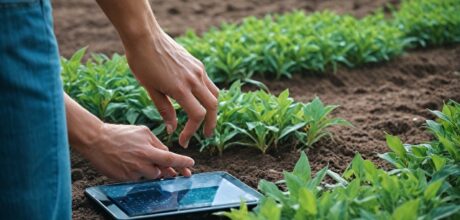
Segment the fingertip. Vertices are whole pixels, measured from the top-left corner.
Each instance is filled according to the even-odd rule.
[[[190,177],[192,174],[191,170],[187,168],[183,168],[181,171],[181,174],[186,177]]]
[[[184,130],[180,135],[179,139],[179,143],[184,149],[188,148],[189,142],[189,141],[185,134],[184,135]]]
[[[181,167],[193,167],[195,164],[195,162],[193,158],[186,156],[181,155],[183,158],[183,162],[184,162]]]
[[[215,126],[214,126],[210,128],[209,128],[205,126],[205,128],[203,128],[203,132],[205,137],[208,138],[213,136],[214,132]]]
[[[172,125],[167,123],[166,125],[166,129],[169,136],[170,135],[174,132],[173,131]]]
[[[177,120],[168,120],[170,121],[165,121],[166,126],[166,130],[168,134],[169,135],[173,134],[177,128]]]
[[[158,167],[154,167],[152,170],[152,172],[149,176],[150,178],[150,175],[152,179],[156,179],[156,178],[160,177],[161,173],[161,171]]]

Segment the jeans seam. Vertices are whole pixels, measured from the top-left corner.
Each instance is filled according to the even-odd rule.
[[[58,132],[57,130],[58,128],[56,102],[56,83],[54,79],[52,84],[53,88],[52,97],[51,96],[52,101],[53,121],[54,126],[53,133],[53,144],[55,148],[54,158],[53,158],[55,163],[54,176],[55,187],[53,187],[54,193],[53,192],[55,202],[53,211],[54,211],[53,215],[53,219],[55,219],[57,213],[55,212],[58,205],[58,200],[59,176],[59,165],[58,156],[59,152],[58,147]],[[44,0],[39,0],[41,11],[42,17],[41,21],[43,22],[44,33],[49,35],[47,19],[45,8],[45,4]],[[51,52],[47,53],[47,60],[52,60]],[[47,40],[47,49],[50,50],[52,46]]]

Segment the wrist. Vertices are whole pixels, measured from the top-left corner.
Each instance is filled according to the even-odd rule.
[[[76,134],[76,138],[72,141],[71,142],[72,147],[73,147],[80,153],[84,155],[90,153],[93,149],[97,147],[105,135],[104,134],[104,127],[105,123],[96,118],[97,120],[98,121],[94,121],[90,124],[88,124],[83,128]]]
[[[100,119],[93,115],[73,100],[65,93],[65,101],[66,113],[68,136],[69,142],[72,147],[76,150],[82,153],[92,148],[98,140],[102,133],[104,123]]]
[[[165,34],[159,25],[153,15],[149,18],[146,18],[142,21],[137,21],[133,20],[132,22],[127,22],[125,26],[118,28],[119,35],[123,43],[125,50],[128,51],[132,49],[144,48],[149,45],[155,46],[156,42],[157,42],[163,38]],[[148,22],[144,21],[147,20]]]

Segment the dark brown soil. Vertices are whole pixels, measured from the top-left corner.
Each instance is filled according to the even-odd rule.
[[[350,120],[356,127],[336,127],[332,129],[335,135],[335,140],[322,140],[306,152],[315,171],[327,165],[335,171],[343,171],[357,152],[381,165],[385,164],[377,158],[377,154],[387,151],[384,138],[384,131],[399,136],[407,143],[419,143],[430,139],[423,126],[424,121],[433,117],[426,109],[437,109],[448,99],[460,100],[460,45],[452,45],[448,47],[412,51],[408,54],[387,63],[372,65],[350,70],[342,68],[335,74],[314,75],[307,73],[295,75],[291,80],[277,80],[260,78],[275,94],[289,87],[292,96],[299,101],[309,101],[317,94],[325,103],[342,105],[333,115]],[[151,1],[159,21],[173,35],[178,35],[188,27],[201,31],[222,21],[237,21],[248,15],[260,16],[269,12],[281,12],[297,9],[311,11],[325,8],[350,13],[361,16],[390,1],[318,1],[248,1],[237,1],[175,0],[161,1]],[[90,50],[105,53],[122,52],[122,48],[114,31],[93,1],[68,1],[60,0],[54,2],[56,31],[63,55],[69,55],[83,45],[90,45]],[[198,153],[198,146],[192,146],[187,151],[176,147],[171,150],[191,156],[196,160],[195,172],[226,170],[255,188],[260,178],[273,181],[281,179],[283,170],[291,170],[299,156],[299,151],[286,147],[275,153],[263,155],[254,149],[244,148],[228,149],[221,158],[204,153]],[[110,182],[107,178],[100,176],[82,157],[72,152],[73,219],[104,219],[103,213],[82,194],[86,187]],[[201,21],[198,23],[191,23],[187,21]]]
[[[201,32],[206,30],[210,27],[220,25],[223,21],[236,22],[247,16],[263,16],[269,13],[280,13],[295,10],[303,10],[309,12],[328,9],[341,13],[349,13],[361,17],[371,12],[377,8],[384,7],[388,2],[395,3],[399,0],[350,0],[346,1],[336,0],[151,0],[151,5],[159,22],[165,31],[174,37],[184,33],[188,28]],[[55,23],[55,30],[60,46],[61,55],[68,57],[78,49],[85,46],[89,46],[89,50],[95,52],[102,52],[110,54],[114,52],[123,53],[123,47],[115,30],[97,5],[95,0],[82,0],[78,1],[64,0],[53,0]]]

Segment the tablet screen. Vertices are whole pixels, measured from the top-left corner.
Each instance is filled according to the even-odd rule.
[[[224,173],[209,173],[207,174],[196,174],[189,178],[184,178],[168,179],[160,181],[154,181],[137,183],[102,186],[101,189],[113,202],[129,216],[136,216],[176,210],[181,210],[202,207],[218,206],[239,203],[243,200],[247,202],[256,201],[258,198],[246,192],[235,184]]]

